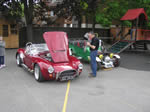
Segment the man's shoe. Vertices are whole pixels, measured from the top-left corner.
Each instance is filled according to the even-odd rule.
[[[5,63],[4,65],[3,63],[2,67],[6,67]]]
[[[5,67],[7,66],[4,64],[0,66]]]
[[[7,66],[4,64],[0,66],[2,67],[0,68],[3,68]]]
[[[89,77],[95,77],[97,76],[93,76],[95,75],[93,73],[89,73]]]

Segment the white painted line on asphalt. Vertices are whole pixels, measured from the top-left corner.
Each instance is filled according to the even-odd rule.
[[[119,98],[119,102],[123,104],[125,104],[133,109],[137,112],[143,112],[141,110],[134,105],[120,99]]]
[[[69,92],[70,86],[70,81],[68,81],[66,93],[64,103],[62,112],[66,112],[66,110],[68,99]]]

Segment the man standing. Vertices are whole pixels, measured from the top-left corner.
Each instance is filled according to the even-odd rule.
[[[95,33],[92,31],[88,33],[88,36],[91,41],[91,43],[89,42],[87,42],[87,46],[91,47],[90,48],[90,52],[91,64],[92,73],[90,73],[91,76],[96,77],[97,65],[96,59],[97,53],[97,51],[99,47],[99,40],[96,36],[95,38]]]
[[[4,60],[5,50],[5,42],[4,42],[2,37],[0,35],[0,68],[6,67],[5,66]]]

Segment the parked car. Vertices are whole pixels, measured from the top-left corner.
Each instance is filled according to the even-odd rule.
[[[98,54],[96,58],[97,63],[98,67],[97,65],[98,71],[101,68],[109,68],[116,67],[120,65],[120,58],[119,54],[115,54],[107,52],[106,48],[105,47],[103,42],[101,41],[100,45],[98,49]],[[87,45],[86,47],[86,40],[70,40],[69,43],[69,47],[72,52],[72,55],[75,55],[78,59],[82,59],[82,60],[90,62],[90,49]]]
[[[70,55],[69,52],[68,41],[67,34],[64,32],[45,32],[43,35],[44,39],[46,43],[42,44],[32,44],[31,42],[27,43],[25,48],[20,48],[17,50],[16,57],[16,61],[18,66],[27,68],[30,72],[34,73],[34,76],[36,80],[40,82],[46,80],[58,80],[62,81],[71,80],[80,75],[82,71],[83,67],[83,66],[80,61],[75,57]]]

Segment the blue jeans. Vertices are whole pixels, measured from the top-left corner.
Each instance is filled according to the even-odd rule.
[[[3,65],[4,63],[4,56],[0,56],[0,65]]]
[[[93,75],[96,77],[97,65],[96,58],[97,54],[97,50],[92,51],[90,53],[91,63],[91,67]]]

